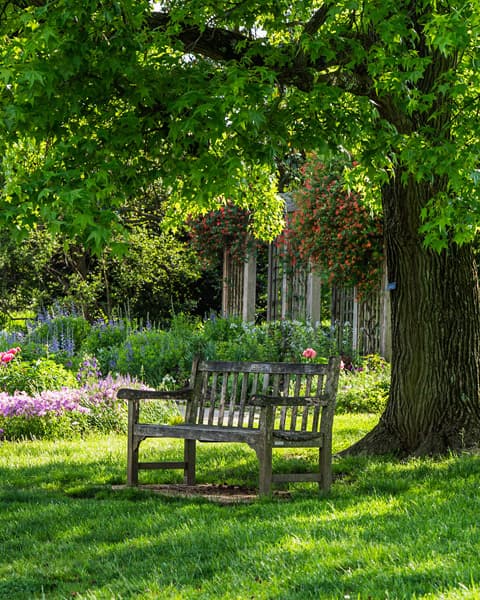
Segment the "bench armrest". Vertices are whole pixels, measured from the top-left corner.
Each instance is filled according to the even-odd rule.
[[[190,388],[184,388],[176,390],[168,391],[146,390],[126,388],[120,388],[117,393],[117,398],[121,399],[134,400],[161,399],[167,400],[172,399],[192,399],[193,390]]]
[[[325,406],[329,404],[329,399],[327,395],[317,396],[312,397],[308,396],[272,396],[260,394],[255,394],[248,399],[248,404],[262,407],[263,406]]]

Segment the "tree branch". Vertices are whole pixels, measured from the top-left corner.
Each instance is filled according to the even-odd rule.
[[[334,2],[325,2],[313,15],[304,27],[303,34],[311,36],[318,32],[321,27],[325,22],[328,15],[328,12],[333,3]]]
[[[246,36],[240,33],[228,30],[206,26],[201,29],[198,25],[184,24],[181,29],[175,36],[178,40],[182,42],[186,53],[199,54],[205,57],[220,61],[242,60],[251,49],[255,42]],[[148,25],[154,30],[167,30],[170,25],[172,25],[172,20],[169,13],[159,12],[153,12],[148,20]],[[238,48],[241,43],[241,50]]]
[[[201,28],[197,25],[185,24],[174,34],[174,38],[182,42],[185,52],[200,55],[213,60],[223,62],[234,61],[247,63],[251,66],[262,67],[266,66],[277,73],[278,82],[283,85],[294,85],[304,91],[311,91],[314,82],[313,72],[326,67],[325,61],[320,59],[313,62],[307,60],[304,54],[300,54],[294,45],[285,46],[282,50],[283,55],[276,65],[271,63],[266,64],[264,40],[254,39],[242,33],[225,29],[206,26]],[[148,24],[152,29],[165,31],[173,24],[169,14],[162,12],[153,12],[148,20]],[[320,9],[312,19],[305,27],[313,31],[315,25],[319,28],[323,13]]]
[[[277,61],[272,61],[272,55],[268,53],[268,48],[265,44],[265,39],[254,39],[241,32],[208,26],[201,27],[195,24],[174,22],[168,12],[154,11],[148,19],[147,25],[153,30],[167,31],[172,25],[172,38],[181,42],[185,52],[202,56],[220,62],[236,61],[252,67],[266,67],[275,72],[278,83],[283,86],[293,86],[305,92],[310,92],[313,88],[316,79],[358,95],[370,95],[369,79],[359,66],[358,73],[342,73],[342,57],[337,54],[335,64],[328,63],[323,57],[312,59],[299,43],[303,36],[311,37],[317,34],[326,21],[331,7],[335,4],[333,0],[326,0],[305,24],[299,41],[275,49]],[[351,57],[345,57],[346,62]]]

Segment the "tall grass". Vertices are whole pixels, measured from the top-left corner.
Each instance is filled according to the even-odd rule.
[[[108,599],[241,599],[302,600],[310,598],[401,599],[471,599],[480,597],[480,538],[477,519],[480,512],[480,456],[472,454],[438,460],[420,459],[402,462],[386,458],[337,458],[334,465],[335,479],[330,496],[321,498],[313,484],[292,485],[290,498],[224,505],[199,498],[167,497],[143,490],[114,489],[111,485],[125,482],[125,436],[91,436],[83,440],[0,443],[0,597],[7,599],[47,598]],[[256,486],[257,463],[254,453],[244,445],[199,445],[199,482],[241,482]],[[335,426],[335,451],[341,450],[373,426],[377,417],[338,415]],[[181,443],[163,440],[148,450],[152,457],[160,450],[173,456],[181,451]],[[147,473],[151,481],[173,481],[177,476],[174,472]],[[284,466],[281,451],[275,457],[275,469]],[[314,460],[308,449],[299,457]]]

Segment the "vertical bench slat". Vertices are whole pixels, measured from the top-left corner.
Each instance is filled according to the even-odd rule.
[[[293,406],[291,411],[290,430],[295,432],[297,421],[297,414],[298,410],[297,406]],[[301,392],[302,376],[298,374],[294,378],[294,395],[299,396]]]
[[[210,383],[211,385],[209,403],[208,410],[207,408],[208,417],[207,421],[208,425],[213,425],[213,421],[215,409],[215,405],[217,393],[218,379],[218,373],[214,372]]]
[[[242,373],[242,379],[240,397],[240,402],[238,414],[237,425],[238,427],[243,428],[244,424],[245,408],[248,395],[248,373]]]
[[[263,379],[261,389],[262,389],[262,393],[266,395],[268,394],[268,389],[270,381],[270,375],[268,372],[263,374]]]
[[[228,410],[228,426],[231,427],[234,425],[234,418],[237,401],[238,389],[238,378],[239,374],[235,371],[232,378],[232,386],[230,394],[230,400]]]
[[[280,411],[280,421],[278,427],[281,431],[285,431],[286,427],[287,415],[287,407],[283,405]],[[286,373],[283,379],[283,396],[290,396],[290,374]]]
[[[275,374],[273,375],[272,394],[273,396],[277,396],[279,395],[281,379],[281,375],[279,374]]]
[[[252,428],[255,420],[256,406],[251,405],[248,412],[248,422],[247,427]],[[257,389],[259,377],[259,373],[255,373],[253,376],[252,385],[249,391],[249,396],[251,397],[257,393]]]
[[[201,375],[201,389],[200,396],[201,397],[197,398],[198,403],[197,410],[197,415],[195,421],[197,423],[202,424],[204,419],[205,409],[205,404],[208,391],[208,373],[204,371]]]
[[[280,413],[279,429],[284,431],[286,427],[287,407],[285,406],[281,408]],[[284,396],[288,396],[290,387],[291,377],[289,374],[284,375],[283,394]]]
[[[273,383],[271,389],[272,395],[274,396],[278,396],[280,395],[281,387],[283,382],[283,378],[282,374],[273,374]],[[272,419],[274,423],[275,421],[276,416],[278,408],[278,407],[273,407],[272,412],[273,410]]]
[[[218,414],[217,421],[217,425],[223,426],[224,417],[225,413],[225,406],[227,401],[228,389],[228,385],[230,373],[227,372],[223,374],[219,400],[217,408]]]
[[[321,406],[315,406],[313,411],[312,430],[314,432],[318,432],[320,425],[320,418]],[[315,392],[317,396],[321,396],[324,391],[324,379],[323,375],[316,375],[316,385]]]
[[[309,407],[307,405],[303,407],[303,411],[301,425],[301,431],[307,431],[309,415],[310,414]],[[313,375],[306,375],[305,380],[305,395],[310,397],[312,389],[312,385]]]

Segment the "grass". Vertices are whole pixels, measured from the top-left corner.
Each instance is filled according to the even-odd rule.
[[[112,484],[125,482],[125,437],[112,435],[107,437],[92,436],[82,441],[0,443],[0,598],[153,599],[262,599],[281,600],[317,598],[381,599],[386,598],[465,599],[480,598],[480,493],[480,456],[472,454],[441,459],[418,459],[402,462],[386,458],[346,458],[335,461],[336,480],[329,497],[319,497],[313,484],[291,486],[291,498],[221,506],[203,499],[173,498],[135,490],[112,490]],[[254,453],[242,445],[199,445],[199,481],[256,484],[257,463]],[[373,425],[376,418],[368,415],[336,416],[336,451],[345,447]],[[143,481],[179,481],[179,472],[142,473]],[[178,442],[156,442],[168,454],[179,450]],[[276,455],[276,467],[282,468],[282,454]]]

